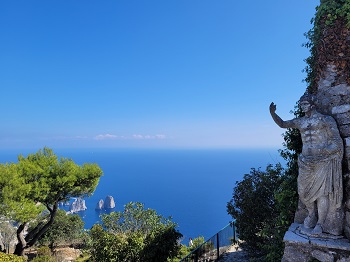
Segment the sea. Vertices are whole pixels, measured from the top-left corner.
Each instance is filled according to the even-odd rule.
[[[244,175],[250,172],[252,168],[260,168],[264,171],[268,164],[274,165],[284,160],[279,156],[278,149],[271,148],[267,149],[58,149],[53,152],[60,157],[70,158],[76,163],[80,165],[84,163],[96,163],[102,168],[103,174],[93,195],[84,199],[88,210],[78,213],[85,222],[85,228],[89,229],[96,223],[100,223],[101,212],[94,210],[100,198],[104,200],[107,196],[113,196],[116,206],[112,211],[122,211],[126,203],[133,202],[142,202],[146,208],[154,209],[160,215],[171,218],[173,222],[177,223],[179,232],[183,234],[183,241],[200,236],[208,239],[234,220],[227,212],[226,206],[232,197],[233,189],[238,181],[242,180]],[[25,156],[36,151],[0,150],[0,163],[17,162],[17,155],[21,154]]]

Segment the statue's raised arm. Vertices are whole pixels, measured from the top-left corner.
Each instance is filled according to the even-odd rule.
[[[294,120],[287,121],[283,121],[276,113],[276,105],[272,102],[270,105],[269,110],[270,108],[270,113],[273,119],[278,126],[282,128],[291,128],[295,127],[293,121]]]

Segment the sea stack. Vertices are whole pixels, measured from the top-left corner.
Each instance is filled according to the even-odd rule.
[[[115,208],[115,202],[113,197],[111,196],[107,196],[105,199],[104,204],[104,208],[106,209],[110,209]]]
[[[104,208],[104,201],[101,199],[100,199],[96,206],[95,210],[103,210]]]
[[[81,211],[83,211],[87,209],[85,202],[86,201],[81,198],[76,198],[78,199],[75,199],[72,203],[69,208],[70,213],[75,213]]]

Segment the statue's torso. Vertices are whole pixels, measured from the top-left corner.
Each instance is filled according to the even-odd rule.
[[[299,128],[303,144],[302,155],[308,157],[314,157],[312,156],[318,157],[321,155],[329,155],[328,149],[330,144],[334,143],[334,139],[329,131],[329,126],[330,124],[327,118],[328,117],[318,113],[308,117],[303,117],[299,119]]]

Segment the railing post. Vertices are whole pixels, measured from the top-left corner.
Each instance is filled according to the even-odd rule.
[[[217,242],[217,258],[218,260],[220,253],[219,255],[220,250],[219,249],[220,245],[219,240],[219,233],[216,234]]]

